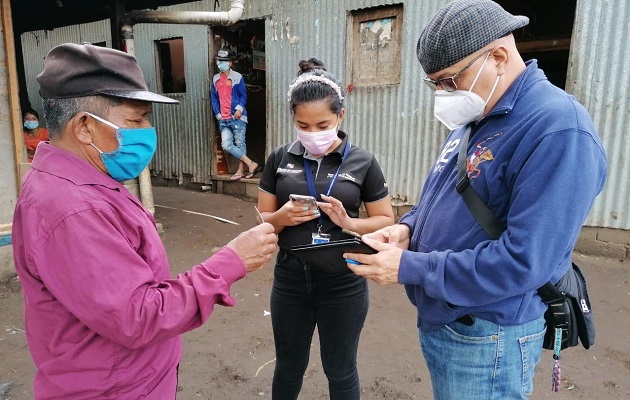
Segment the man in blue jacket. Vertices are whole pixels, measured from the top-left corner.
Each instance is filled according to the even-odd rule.
[[[245,106],[247,101],[247,93],[245,83],[241,74],[231,69],[234,57],[234,53],[229,48],[224,48],[218,51],[216,58],[217,66],[220,72],[214,75],[210,93],[213,112],[218,122],[221,135],[221,146],[228,153],[239,160],[237,172],[230,179],[236,181],[242,178],[252,178],[258,169],[259,165],[247,157],[246,143],[247,113]],[[244,173],[245,165],[249,169]]]
[[[535,290],[549,281],[556,283],[571,265],[571,254],[584,221],[605,180],[606,158],[600,139],[586,110],[575,98],[550,83],[535,60],[524,62],[517,50],[512,32],[528,24],[528,17],[511,15],[491,0],[456,0],[441,8],[421,34],[417,47],[417,56],[427,76],[423,79],[434,92],[435,117],[451,130],[440,154],[427,178],[418,204],[395,225],[365,236],[365,241],[380,252],[374,255],[346,255],[365,265],[348,265],[355,272],[382,284],[398,282],[404,284],[409,298],[417,308],[421,348],[431,376],[435,399],[526,399],[532,393],[535,368],[540,359],[545,329],[545,306]],[[507,228],[497,240],[492,240],[475,219],[456,189],[459,146],[467,146],[466,170],[472,189]],[[471,128],[469,143],[464,143],[463,136]]]

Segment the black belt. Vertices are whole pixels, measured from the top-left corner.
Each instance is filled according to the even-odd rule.
[[[474,316],[470,315],[464,315],[454,320],[457,322],[459,322],[466,325],[471,326],[474,324],[475,320]]]

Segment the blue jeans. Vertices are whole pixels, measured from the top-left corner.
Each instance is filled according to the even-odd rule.
[[[276,353],[276,363],[272,388],[272,400],[294,400],[298,397],[308,363],[312,337],[317,324],[320,343],[323,369],[328,379],[330,400],[360,400],[360,387],[356,362],[359,339],[368,311],[368,293],[366,280],[352,273],[329,275],[318,274],[316,268],[303,264],[300,259],[281,250],[278,255],[277,264],[274,271],[274,282],[271,295],[271,313]]]
[[[475,317],[474,325],[469,326],[459,322],[454,322],[435,331],[420,333],[421,348],[431,376],[433,391],[435,400],[482,400],[527,399],[533,390],[533,379],[536,367],[541,357],[545,326],[544,318],[520,325],[506,326]]]
[[[247,124],[243,121],[239,119],[231,119],[227,120],[219,120],[219,128],[221,135],[221,145],[224,150],[234,157],[239,160],[246,154],[246,146],[245,137]]]

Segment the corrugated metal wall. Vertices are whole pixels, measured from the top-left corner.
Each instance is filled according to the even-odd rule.
[[[395,203],[415,203],[422,188],[422,184],[434,161],[446,132],[432,117],[432,100],[430,91],[426,90],[422,81],[423,74],[415,56],[415,43],[420,34],[421,28],[445,1],[377,1],[361,0],[349,1],[322,0],[309,3],[285,1],[275,3],[266,34],[268,103],[277,108],[269,113],[268,148],[294,140],[293,126],[286,99],[287,86],[295,76],[299,60],[314,56],[324,61],[330,71],[346,85],[350,83],[346,75],[346,63],[348,59],[346,44],[348,16],[349,12],[379,5],[404,3],[401,66],[401,81],[398,85],[356,88],[346,95],[346,119],[342,128],[349,133],[351,141],[373,152],[385,173]],[[297,42],[291,45],[291,36],[297,37]]]
[[[59,28],[51,31],[45,30],[26,32],[21,35],[26,79],[28,94],[31,105],[38,113],[42,114],[42,109],[41,98],[39,95],[39,86],[35,77],[43,70],[43,61],[49,50],[58,45],[64,43],[78,43],[87,42],[94,43],[105,42],[107,47],[111,47],[111,36],[109,20],[103,20],[96,22]]]
[[[423,87],[421,70],[415,57],[415,44],[422,27],[446,0],[432,1],[323,0],[307,2],[300,1],[258,0],[246,2],[244,19],[266,17],[267,111],[267,151],[294,139],[293,126],[286,99],[287,87],[295,76],[299,60],[314,56],[325,62],[329,70],[346,85],[350,83],[346,78],[346,24],[350,11],[391,4],[404,4],[404,19],[401,61],[401,84],[368,88],[355,88],[347,97],[347,113],[343,128],[349,133],[353,142],[372,151],[384,170],[395,202],[414,204],[422,188],[422,184],[436,157],[446,132],[432,116],[432,94]],[[187,4],[188,9],[213,10],[213,0]],[[228,9],[230,0],[222,0],[222,9]],[[178,5],[172,9],[184,9]]]
[[[589,0],[578,0],[571,49],[567,81],[567,91],[573,94],[589,111],[601,136],[607,153],[609,165],[607,182],[604,191],[597,200],[586,222],[590,226],[630,229],[630,169],[628,165],[630,150],[630,137],[627,133],[630,126],[630,51],[628,44],[630,28],[630,2],[626,0],[593,1]]]
[[[432,165],[447,131],[433,118],[431,93],[423,87],[421,70],[415,57],[415,44],[422,28],[446,0],[423,1],[331,0],[298,1],[282,0],[248,0],[242,20],[265,18],[266,38],[267,120],[267,151],[294,139],[293,127],[286,100],[286,89],[295,76],[299,59],[315,56],[323,60],[331,71],[346,84],[346,24],[349,11],[387,4],[404,4],[404,24],[401,57],[401,81],[399,85],[356,89],[347,96],[347,114],[344,127],[353,142],[372,151],[383,168],[395,202],[413,204],[418,200],[424,179]],[[566,89],[588,108],[601,134],[608,153],[610,166],[608,183],[587,220],[587,225],[630,229],[630,197],[626,193],[629,175],[624,156],[630,152],[630,141],[625,132],[630,123],[627,89],[630,85],[630,51],[626,46],[630,4],[624,0],[597,2],[578,0]],[[191,174],[198,181],[206,181],[212,155],[208,132],[209,124],[208,78],[202,78],[203,73],[208,74],[208,45],[206,28],[198,27],[141,24],[136,26],[136,52],[152,89],[156,86],[154,40],[172,36],[195,35],[192,45],[185,49],[190,92],[176,111],[165,106],[156,105],[154,120],[160,133],[160,148],[152,167],[181,179],[182,174]],[[39,72],[44,52],[37,49],[44,46],[26,33],[22,36],[25,41],[25,63],[33,69],[28,74],[30,96],[37,92],[34,76]],[[206,0],[161,9],[214,11],[214,0]],[[85,28],[71,27],[61,29],[69,42],[86,36]],[[230,0],[221,0],[217,10],[228,10]],[[107,23],[100,31],[109,40],[109,28]],[[38,32],[40,40],[44,32]]]
[[[169,179],[178,179],[181,185],[185,174],[190,176],[192,182],[205,183],[210,182],[211,166],[213,157],[212,152],[210,129],[212,123],[209,96],[209,66],[208,27],[196,25],[138,24],[134,30],[136,56],[143,71],[150,90],[157,91],[157,80],[159,75],[156,70],[156,46],[155,41],[177,37],[183,37],[186,86],[186,94],[168,95],[180,101],[179,105],[154,104],[152,119],[158,133],[158,149],[149,168]]]

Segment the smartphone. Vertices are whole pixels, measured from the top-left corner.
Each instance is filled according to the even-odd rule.
[[[289,197],[291,202],[296,205],[304,206],[308,206],[308,208],[313,210],[318,209],[317,202],[316,204],[316,199],[312,196],[308,196],[293,194],[292,193]]]

